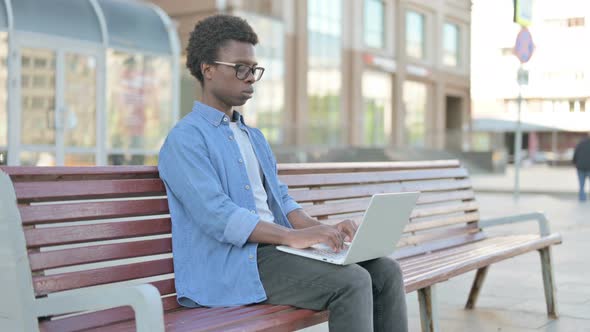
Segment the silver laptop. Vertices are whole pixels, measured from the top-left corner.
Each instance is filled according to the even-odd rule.
[[[325,244],[318,244],[306,249],[298,249],[287,246],[277,246],[277,249],[285,252],[339,265],[346,265],[386,256],[393,253],[406,225],[408,224],[410,216],[420,192],[406,192],[404,193],[378,194],[373,196],[366,210],[361,223],[352,242],[346,245],[344,249],[337,253]]]

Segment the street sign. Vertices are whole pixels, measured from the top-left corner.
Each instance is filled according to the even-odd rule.
[[[525,63],[529,61],[531,57],[534,50],[534,46],[531,33],[526,27],[522,27],[520,31],[517,36],[514,48],[514,53],[517,57],[521,63]]]

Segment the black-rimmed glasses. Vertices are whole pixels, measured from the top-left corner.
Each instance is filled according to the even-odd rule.
[[[234,68],[236,73],[236,77],[240,80],[245,80],[251,72],[253,76],[255,81],[259,81],[263,74],[265,69],[262,67],[252,66],[248,66],[244,64],[230,63],[228,62],[214,61],[215,64],[219,64],[229,66]]]

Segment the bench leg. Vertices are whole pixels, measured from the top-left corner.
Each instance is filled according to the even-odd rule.
[[[418,296],[420,311],[421,326],[423,332],[439,332],[440,330],[438,325],[439,321],[438,316],[438,308],[436,298],[435,285],[427,287],[418,290]]]
[[[550,247],[547,247],[539,250],[542,268],[542,272],[544,285],[545,296],[548,316],[553,319],[556,319],[558,316],[555,281],[552,266],[552,261]]]
[[[473,309],[476,303],[483,283],[487,274],[488,269],[489,265],[477,270],[467,302],[464,309]]]

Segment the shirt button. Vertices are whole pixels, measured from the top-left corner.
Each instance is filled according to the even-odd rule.
[[[239,164],[240,163],[243,163],[243,159],[239,158],[241,159],[238,159]]]
[[[223,121],[226,122],[228,121],[227,117],[223,117]]]
[[[254,259],[254,256],[252,255],[250,255],[248,256],[250,260]]]
[[[257,212],[254,210],[250,210],[251,213],[254,214]]]
[[[249,185],[245,185],[244,189],[245,188],[247,190],[251,189],[250,188],[250,186]]]

